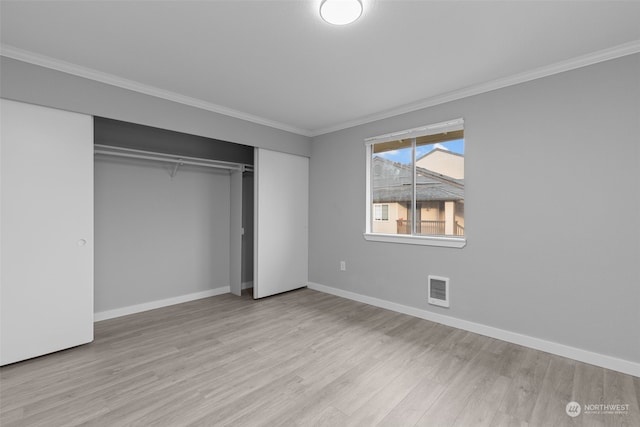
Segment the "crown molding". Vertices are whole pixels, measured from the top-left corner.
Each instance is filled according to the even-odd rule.
[[[202,100],[152,86],[93,69],[85,67],[4,44],[0,44],[0,55],[9,58],[73,75],[151,96],[212,112],[285,131],[306,136],[311,136],[311,131],[291,126],[286,124],[236,110]]]
[[[640,53],[640,39],[619,45],[521,73],[430,97],[417,102],[327,127],[314,130],[303,129],[232,109],[195,98],[186,96],[127,79],[46,56],[3,44],[0,45],[0,55],[10,58],[122,88],[235,118],[308,137],[314,137],[392,117],[445,103],[515,85],[629,55]]]
[[[396,108],[332,126],[311,131],[310,136],[314,137],[392,117],[445,103],[507,87],[595,64],[633,54],[640,53],[640,40],[636,40],[610,48],[583,55],[521,73],[449,92],[430,97],[416,103],[409,104]]]

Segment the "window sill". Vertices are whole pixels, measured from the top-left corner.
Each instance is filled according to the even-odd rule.
[[[413,236],[403,235],[368,233],[364,233],[364,240],[371,241],[418,245],[454,248],[462,248],[466,246],[466,238],[462,237],[447,237],[425,236]]]

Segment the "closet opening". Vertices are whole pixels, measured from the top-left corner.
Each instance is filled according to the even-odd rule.
[[[161,303],[186,301],[243,289],[245,294],[252,292],[253,274],[253,181],[254,147],[110,119],[94,117],[94,144],[95,272],[94,305],[97,318],[110,318],[109,313],[124,312]]]

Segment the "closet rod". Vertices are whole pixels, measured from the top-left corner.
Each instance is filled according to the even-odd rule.
[[[189,165],[207,167],[230,170],[249,171],[253,171],[253,167],[250,165],[223,161],[180,156],[133,149],[95,144],[94,149],[94,154],[149,160],[173,163],[177,166],[180,165]]]

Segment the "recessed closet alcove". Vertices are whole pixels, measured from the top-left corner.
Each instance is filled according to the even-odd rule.
[[[94,117],[95,166],[95,206],[95,312],[100,313],[126,307],[195,294],[228,287],[230,283],[231,195],[231,175],[234,170],[242,174],[242,244],[242,282],[245,288],[253,285],[253,179],[254,147],[110,119]],[[215,160],[227,168],[207,165],[206,160]]]

